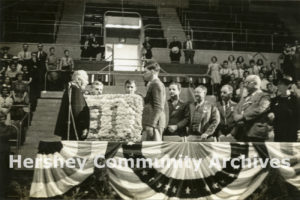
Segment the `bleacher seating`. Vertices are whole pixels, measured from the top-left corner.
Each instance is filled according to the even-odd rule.
[[[208,2],[194,0],[190,0],[189,8],[185,9],[179,9],[177,10],[183,26],[187,31],[185,32],[190,33],[189,28],[193,30],[193,36],[195,43],[195,48],[200,49],[209,49],[232,50],[255,51],[280,52],[284,43],[289,41],[290,39],[288,31],[280,20],[276,13],[267,13],[248,11],[247,6],[243,5],[225,4],[225,2],[221,2],[218,7],[210,7]]]
[[[166,47],[167,45],[166,39],[162,39],[164,38],[163,30],[160,23],[159,18],[156,7],[152,6],[145,6],[137,5],[139,6],[131,5],[123,5],[123,10],[121,5],[111,4],[91,3],[87,3],[85,8],[84,25],[82,32],[82,42],[86,36],[91,33],[95,34],[101,45],[104,37],[102,36],[103,30],[103,16],[106,11],[116,11],[133,12],[137,12],[142,16],[143,26],[146,27],[145,31],[145,35],[150,37],[152,43],[154,47]]]
[[[6,1],[2,2],[2,7],[5,7],[1,11],[1,15],[0,20],[2,33],[1,36],[1,40],[8,42],[36,42],[51,43],[55,42],[57,30],[58,23],[60,20],[60,14],[62,6],[63,0],[47,0],[43,1],[31,0],[27,0],[25,1]]]

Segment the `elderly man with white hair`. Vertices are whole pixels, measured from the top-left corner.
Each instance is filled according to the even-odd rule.
[[[249,75],[245,80],[245,87],[248,92],[248,96],[241,98],[240,102],[237,105],[234,112],[234,119],[236,123],[236,127],[232,134],[234,135],[236,139],[240,141],[251,142],[262,142],[268,140],[271,129],[270,124],[270,120],[268,116],[270,109],[270,97],[264,93],[260,90],[261,82],[260,78],[256,75]]]
[[[56,125],[54,134],[60,136],[61,136],[62,140],[82,140],[86,138],[88,132],[90,119],[89,109],[83,95],[83,91],[88,83],[88,77],[87,73],[83,70],[75,71],[72,77],[72,81],[68,83],[68,88],[64,92]]]

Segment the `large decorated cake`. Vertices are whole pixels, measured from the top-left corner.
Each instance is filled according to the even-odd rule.
[[[142,97],[140,95],[118,94],[106,94],[104,95],[86,95],[86,100],[90,110],[90,127],[88,135],[87,140],[116,141],[124,141],[139,142],[141,139],[142,123],[143,101]]]

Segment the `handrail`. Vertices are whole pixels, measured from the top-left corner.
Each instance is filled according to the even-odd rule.
[[[183,9],[183,13],[189,13],[204,14],[208,14],[212,15],[210,14],[219,15],[228,16],[232,16],[232,14],[222,13],[218,12],[214,12],[200,11],[196,11],[187,9]],[[257,16],[257,14],[247,13],[248,14],[239,13],[235,13],[234,16]],[[269,15],[272,13],[259,13],[262,14]]]
[[[192,25],[191,27],[195,33],[199,32],[200,33],[204,32],[205,33],[219,33],[226,34],[233,33],[237,34],[237,32],[227,31],[229,32],[221,31],[204,31],[194,30]],[[263,34],[251,33],[247,33],[247,35],[259,35],[270,36],[275,34]],[[148,28],[146,29],[144,30],[161,30],[163,29],[155,28]],[[167,30],[181,30],[183,29],[173,29],[172,28],[170,29]],[[190,29],[184,29],[183,30],[184,31],[190,31]],[[290,36],[281,35],[280,36],[288,37]],[[239,34],[241,34],[240,32]]]
[[[246,21],[242,20],[244,21],[239,21],[235,22],[230,20],[222,20],[206,19],[190,18],[188,18],[188,20],[193,21],[197,21],[212,22],[220,22],[233,23],[240,24],[238,23],[249,24],[258,24],[262,25],[263,24],[267,24],[263,22],[256,22]],[[273,25],[276,23],[274,23],[270,24]],[[271,23],[268,23],[269,24]]]
[[[34,24],[43,26],[44,25],[53,25],[53,23],[45,23],[47,24],[41,23],[35,23],[38,22],[59,22],[58,20],[38,20],[36,21],[31,21],[21,22],[9,21],[5,21],[5,23],[12,24]],[[61,21],[60,20],[60,24],[67,25],[79,26],[82,25],[78,22],[72,21]]]
[[[98,9],[97,8],[102,9],[120,9],[121,11],[121,7],[119,8],[119,7],[103,6],[92,6],[86,5],[87,8],[94,8]],[[129,9],[139,10],[152,11],[156,11],[157,13],[157,9],[155,8],[134,8],[124,7],[124,10]]]

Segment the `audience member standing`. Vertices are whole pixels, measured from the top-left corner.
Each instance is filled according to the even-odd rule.
[[[189,64],[187,63],[190,62],[190,64],[194,64],[194,58],[195,52],[194,47],[194,43],[191,39],[190,35],[187,35],[187,39],[183,44],[183,48],[185,59],[185,64]]]
[[[32,111],[36,111],[35,110],[37,103],[37,99],[40,95],[40,89],[41,89],[39,85],[40,81],[39,72],[40,71],[38,67],[39,67],[36,53],[34,52],[33,52],[31,57],[32,57],[28,64],[29,71],[32,76],[32,81],[30,85],[30,101],[32,106],[31,107]]]
[[[230,76],[232,73],[232,71],[230,67],[229,69],[228,62],[226,59],[223,63],[221,70],[220,68],[221,81],[221,85],[228,84],[230,80]]]
[[[26,44],[23,44],[23,50],[18,53],[18,55],[19,59],[23,66],[24,65],[28,65],[29,60],[30,62],[31,56],[31,52],[27,49],[29,48],[28,44],[24,43]]]
[[[45,76],[47,69],[46,70],[46,65],[47,53],[43,50],[43,46],[40,42],[37,47],[38,49],[38,51],[36,52],[38,64],[39,74],[40,80],[39,84],[41,92],[44,88],[45,80]]]
[[[171,63],[178,63],[180,62],[181,52],[182,46],[180,41],[178,41],[176,36],[173,36],[173,41],[169,44],[170,54]]]
[[[62,81],[62,85],[66,85],[71,79],[71,74],[74,68],[74,62],[72,58],[69,54],[69,50],[65,50],[64,52],[64,56],[61,58],[60,63],[60,68],[62,72],[61,75]]]
[[[48,72],[47,77],[48,82],[49,80],[49,84],[48,84],[46,89],[52,90],[56,90],[59,88],[58,84],[59,86],[58,79],[59,81],[58,72],[58,59],[56,55],[55,54],[55,48],[53,47],[52,46],[49,50],[49,55],[46,60],[46,68]]]
[[[144,80],[148,82],[147,89],[146,97],[144,99],[145,103],[142,118],[142,123],[143,127],[142,140],[145,141],[162,141],[162,134],[168,123],[168,106],[166,100],[165,85],[159,80],[158,76],[160,69],[159,63],[151,61],[147,63],[145,67],[145,71],[143,76]]]
[[[145,52],[144,53],[145,58],[148,59],[152,59],[152,46],[149,36],[147,36],[146,35],[145,40],[143,44],[143,47]]]
[[[164,136],[180,136],[176,139],[170,140],[173,141],[178,141],[176,142],[184,141],[183,137],[186,136],[186,128],[188,124],[189,118],[189,110],[188,105],[181,100],[179,96],[181,91],[181,87],[180,83],[172,82],[169,86],[169,91],[170,99],[168,100],[169,114],[169,122],[167,128],[164,132]]]
[[[218,57],[214,56],[211,58],[211,62],[208,66],[208,70],[207,73],[211,78],[211,80],[215,93],[217,92],[221,83],[221,78],[220,71],[221,67],[219,63],[217,63],[217,58]]]

